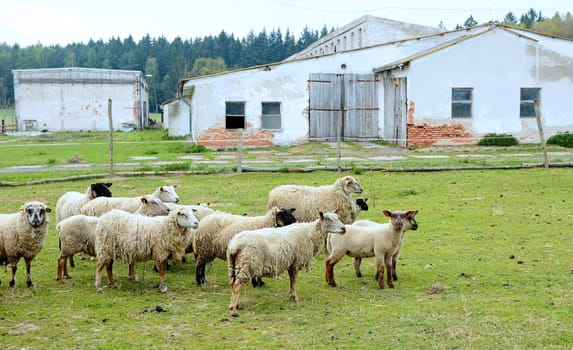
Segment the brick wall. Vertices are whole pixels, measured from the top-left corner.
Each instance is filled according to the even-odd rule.
[[[239,140],[239,130],[234,128],[234,130],[222,128],[212,128],[196,138],[196,143],[208,147],[237,147]],[[271,131],[255,129],[242,130],[242,145],[251,147],[256,146],[273,146],[273,132]]]
[[[470,133],[466,131],[464,126],[459,124],[453,124],[431,125],[427,123],[423,123],[418,125],[408,123],[407,128],[407,146],[430,146],[438,143],[445,144],[471,144],[477,142]]]

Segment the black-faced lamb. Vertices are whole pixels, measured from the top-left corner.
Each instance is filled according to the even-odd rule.
[[[175,256],[182,256],[188,241],[189,230],[197,228],[199,222],[190,211],[184,208],[179,209],[171,211],[168,216],[148,217],[119,210],[113,210],[101,216],[96,227],[96,243],[95,248],[97,259],[95,286],[98,292],[103,291],[101,280],[102,269],[106,267],[107,275],[110,286],[115,287],[116,283],[113,278],[112,264],[116,259],[120,259],[130,265],[129,274],[133,282],[137,280],[135,268],[135,263],[153,260],[158,268],[160,279],[159,288],[164,294],[168,289],[164,281],[165,270],[167,260]]]
[[[309,222],[315,220],[319,211],[326,212],[339,210],[339,217],[342,222],[346,224],[352,223],[354,219],[355,205],[351,195],[354,193],[362,193],[363,190],[357,179],[350,176],[345,176],[336,180],[334,184],[316,187],[303,185],[282,185],[272,189],[269,193],[269,198],[267,208],[275,207],[291,208],[293,207],[297,209],[294,215],[298,222]]]
[[[81,207],[81,214],[92,216],[100,216],[113,209],[117,209],[132,213],[134,213],[139,208],[141,195],[136,197],[114,197],[110,198],[104,197],[98,197]],[[159,186],[153,193],[148,195],[159,199],[165,203],[175,203],[179,202],[179,197],[175,191],[176,186]]]
[[[284,208],[272,207],[265,215],[252,217],[228,214],[212,214],[200,221],[194,236],[193,249],[196,261],[196,280],[198,285],[206,285],[205,272],[206,264],[210,263],[216,258],[227,260],[227,246],[229,241],[237,234],[242,231],[249,230],[254,230],[269,227],[280,227],[289,225],[297,221],[293,215],[295,208]],[[259,278],[252,281],[256,287],[264,284]]]
[[[60,243],[60,254],[58,258],[57,281],[62,281],[63,277],[70,278],[67,267],[66,260],[76,253],[84,253],[95,258],[95,232],[96,226],[100,218],[81,214],[69,217],[63,220],[56,225]],[[135,213],[146,216],[160,216],[169,214],[169,208],[160,200],[154,197],[148,196],[142,196],[140,199],[140,206]]]
[[[385,216],[390,218],[389,222],[384,224],[368,225],[346,225],[346,231],[345,235],[329,235],[327,242],[327,250],[330,254],[325,263],[326,267],[325,275],[326,281],[329,285],[335,287],[336,283],[334,277],[334,267],[339,260],[346,255],[357,259],[358,263],[354,265],[356,271],[357,277],[361,277],[359,266],[360,258],[372,257],[376,257],[376,274],[379,287],[384,289],[384,273],[385,267],[387,272],[387,283],[390,288],[394,288],[392,276],[396,258],[399,252],[403,238],[404,232],[408,230],[417,230],[418,226],[415,217],[418,211],[409,211],[403,212],[399,211],[391,212],[385,209],[383,212]]]
[[[26,266],[26,280],[28,288],[34,288],[31,278],[31,262],[42,249],[47,232],[49,223],[49,218],[48,214],[52,210],[40,201],[31,201],[26,203],[21,207],[19,212],[11,214],[0,214],[0,264],[11,264],[12,273],[12,277],[10,281],[10,288],[15,288],[15,276],[17,269],[17,265],[20,259],[24,258]]]
[[[229,307],[232,316],[238,316],[240,290],[243,285],[253,278],[262,277],[276,277],[284,271],[288,271],[290,283],[290,298],[299,304],[299,298],[296,291],[296,281],[298,273],[302,268],[309,268],[312,261],[323,245],[325,235],[330,232],[344,235],[345,227],[335,212],[323,213],[319,211],[317,220],[312,222],[296,223],[282,227],[243,231],[231,239],[228,245],[227,254],[231,292],[231,299]]]

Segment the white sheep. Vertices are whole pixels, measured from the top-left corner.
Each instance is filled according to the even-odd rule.
[[[168,290],[164,280],[166,263],[169,258],[182,255],[188,241],[189,229],[197,228],[198,222],[191,212],[183,208],[169,212],[169,216],[148,217],[117,210],[113,210],[101,216],[96,227],[96,244],[95,248],[97,259],[95,286],[98,292],[104,291],[101,285],[101,275],[103,267],[106,267],[108,282],[113,288],[117,285],[113,278],[112,265],[115,259],[120,259],[129,264],[129,275],[133,282],[137,280],[135,268],[135,263],[154,260],[159,270],[160,279],[159,290],[164,293]]]
[[[19,212],[11,214],[0,214],[0,264],[11,264],[12,272],[12,277],[10,281],[10,288],[15,288],[15,274],[17,270],[17,265],[20,259],[24,258],[26,266],[27,284],[28,289],[34,287],[31,278],[31,262],[42,249],[48,228],[49,220],[48,214],[52,210],[40,201],[31,201],[26,203],[21,207]]]
[[[327,249],[330,254],[325,262],[326,268],[325,274],[326,282],[331,286],[335,287],[336,283],[334,277],[334,267],[336,263],[346,255],[357,258],[354,265],[357,277],[361,277],[360,268],[360,258],[375,257],[377,266],[376,273],[376,277],[380,288],[384,288],[384,272],[385,266],[387,271],[387,283],[390,288],[394,287],[392,278],[395,261],[400,250],[403,238],[404,232],[408,230],[417,230],[418,225],[414,217],[418,211],[410,211],[402,212],[398,211],[392,212],[385,210],[383,212],[385,216],[390,218],[389,222],[384,224],[380,224],[372,222],[368,223],[364,222],[357,225],[346,225],[346,235],[329,235],[327,242]]]
[[[71,278],[68,273],[66,261],[74,254],[79,253],[84,253],[95,258],[95,229],[100,217],[94,217],[80,214],[69,217],[63,220],[56,225],[58,233],[60,245],[60,255],[58,258],[57,281],[62,281],[64,277]],[[148,216],[155,216],[168,215],[169,209],[162,201],[154,197],[148,196],[142,196],[140,199],[140,206],[136,212],[138,214]]]
[[[237,234],[242,231],[249,230],[253,230],[268,227],[280,227],[289,225],[297,221],[293,215],[294,208],[287,209],[283,208],[273,207],[264,215],[252,217],[228,214],[213,214],[200,221],[194,236],[193,249],[196,261],[196,280],[198,285],[206,285],[205,272],[206,264],[210,263],[216,258],[226,260],[227,256],[227,246],[229,241]],[[252,281],[255,286],[262,286],[264,283],[259,278]]]
[[[117,209],[132,213],[134,213],[139,208],[141,195],[136,197],[99,197],[94,199],[81,207],[81,214],[92,216],[100,216],[113,209]],[[159,186],[150,196],[157,198],[166,203],[176,203],[180,200],[175,190],[176,186]]]
[[[231,239],[228,245],[227,254],[231,292],[231,301],[229,307],[232,316],[238,316],[240,289],[247,282],[253,278],[269,276],[274,277],[285,271],[288,271],[290,282],[290,298],[299,304],[299,298],[295,288],[298,271],[304,268],[308,269],[315,256],[320,250],[324,241],[324,237],[328,232],[344,234],[345,230],[344,224],[340,220],[335,212],[323,213],[319,212],[317,220],[312,222],[296,223],[282,227],[243,231]]]
[[[362,193],[363,189],[355,178],[349,176],[345,176],[336,180],[334,184],[316,187],[303,185],[284,185],[276,187],[269,192],[268,209],[274,206],[286,208],[296,208],[295,216],[298,222],[307,222],[315,220],[319,211],[325,212],[339,210],[339,217],[342,222],[346,224],[352,223],[355,209],[354,201],[351,196],[352,193]]]
[[[56,224],[68,217],[79,214],[82,207],[90,201],[98,197],[111,197],[112,195],[109,189],[112,185],[112,183],[94,183],[88,187],[85,193],[75,192],[71,191],[66,193],[59,198],[56,204]]]

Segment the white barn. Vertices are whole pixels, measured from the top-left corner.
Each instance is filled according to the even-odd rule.
[[[132,126],[136,129],[140,129],[147,124],[149,91],[142,72],[121,70],[80,68],[59,68],[55,69],[37,69],[13,70],[15,106],[15,117],[20,131],[109,131],[108,110],[108,99],[112,100],[112,117],[114,130]]]
[[[523,142],[538,142],[537,125],[533,105],[534,100],[538,99],[546,136],[573,128],[573,85],[573,41],[493,24],[487,24],[463,30],[444,32],[431,28],[365,16],[330,34],[299,53],[277,63],[213,75],[181,80],[180,85],[180,99],[166,104],[164,108],[170,135],[189,135],[195,142],[209,146],[235,146],[241,129],[243,145],[291,145],[313,140],[335,140],[340,132],[343,140],[387,140],[403,146],[462,143],[475,143],[486,133],[510,133]]]

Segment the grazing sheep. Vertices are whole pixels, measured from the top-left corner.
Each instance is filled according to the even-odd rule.
[[[344,234],[345,228],[335,212],[323,213],[319,212],[317,221],[302,223],[296,223],[283,227],[243,231],[232,238],[228,245],[227,251],[230,285],[232,293],[229,307],[232,316],[238,316],[240,290],[243,285],[252,278],[270,276],[274,277],[285,271],[288,271],[290,282],[290,298],[299,304],[299,298],[295,288],[298,271],[304,268],[309,268],[314,256],[319,252],[324,241],[324,237],[328,232]]]
[[[275,188],[269,192],[269,199],[267,207],[269,209],[274,206],[286,208],[295,207],[297,209],[294,215],[298,222],[309,222],[315,220],[319,211],[326,212],[338,209],[340,213],[339,218],[343,223],[348,224],[353,223],[353,214],[355,206],[351,196],[352,193],[362,193],[363,189],[355,178],[348,176],[339,178],[333,185],[327,185],[318,187],[299,185],[283,185]]]
[[[418,211],[396,212],[385,210],[383,212],[385,216],[390,218],[390,222],[385,224],[372,223],[364,226],[360,225],[346,225],[346,235],[329,235],[327,242],[327,250],[331,253],[326,260],[326,270],[325,275],[327,283],[335,288],[336,284],[334,277],[334,266],[340,259],[346,255],[356,258],[354,268],[355,266],[357,277],[361,277],[360,269],[360,258],[376,256],[377,272],[376,274],[379,287],[384,289],[384,271],[385,265],[387,270],[387,283],[390,288],[394,288],[392,278],[394,266],[401,247],[404,232],[408,230],[417,230],[418,225],[414,217]]]
[[[56,204],[56,224],[68,217],[79,214],[82,207],[90,201],[98,197],[112,197],[112,194],[109,190],[113,183],[94,183],[88,187],[85,193],[75,192],[67,192],[59,198]]]
[[[42,249],[48,228],[49,220],[48,214],[52,210],[41,202],[37,201],[26,202],[21,208],[19,212],[11,214],[0,214],[0,264],[11,264],[12,272],[12,277],[10,281],[10,288],[15,288],[15,275],[19,260],[23,257],[26,265],[27,285],[28,288],[34,288],[31,278],[31,262]]]
[[[136,212],[139,207],[141,195],[137,197],[117,197],[109,198],[99,197],[89,202],[81,207],[81,214],[92,216],[101,216],[105,213],[113,209],[117,209],[132,213]],[[157,198],[166,203],[178,203],[179,198],[175,191],[175,186],[159,186],[150,196]]]
[[[134,263],[154,260],[159,270],[160,279],[159,288],[164,294],[168,290],[164,280],[166,262],[170,257],[182,255],[188,241],[189,229],[197,228],[198,222],[191,211],[182,208],[170,212],[168,216],[147,217],[118,210],[113,210],[101,216],[96,227],[96,244],[95,248],[97,259],[95,286],[98,292],[104,291],[101,285],[101,273],[104,266],[106,267],[108,282],[113,287],[117,286],[113,278],[112,265],[114,260],[118,258],[129,264],[129,275],[132,281],[136,281],[137,277]]]
[[[62,275],[67,278],[71,278],[68,273],[66,261],[76,253],[84,253],[95,258],[95,231],[99,218],[80,214],[69,217],[55,225],[59,235],[60,247],[60,255],[58,259],[57,281],[62,281]],[[149,196],[142,196],[140,199],[140,206],[136,213],[145,216],[153,216],[168,215],[169,211],[168,207],[159,199]]]
[[[269,227],[280,227],[289,225],[297,221],[293,215],[294,208],[288,209],[284,208],[272,207],[266,214],[261,216],[251,217],[227,214],[213,214],[200,221],[198,229],[196,230],[193,245],[196,261],[196,280],[198,285],[206,285],[205,272],[206,264],[211,262],[216,258],[226,260],[227,256],[227,246],[229,241],[237,234],[242,231],[249,230],[254,230]],[[261,286],[264,284],[261,279],[252,281],[255,286]]]

